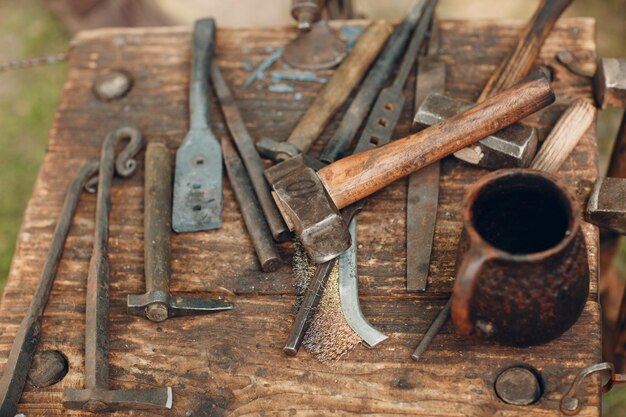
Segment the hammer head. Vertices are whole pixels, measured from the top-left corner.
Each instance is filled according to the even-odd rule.
[[[129,314],[146,316],[149,320],[156,322],[162,322],[168,318],[182,316],[201,315],[214,313],[233,309],[233,304],[216,299],[207,299],[201,298],[173,296],[167,292],[155,290],[139,295],[128,295],[127,302],[127,307]]]
[[[519,124],[514,124],[482,140],[475,145],[475,152],[469,154],[460,152],[455,154],[458,158],[487,169],[513,168],[525,167],[529,165],[537,149],[538,141],[535,129]],[[414,119],[414,125],[424,128],[441,122],[464,111],[473,106],[472,104],[443,95],[433,93],[426,97],[418,109]]]
[[[594,80],[594,92],[597,104],[601,109],[612,108],[626,108],[626,59],[607,58],[603,58],[598,65],[597,71]]]
[[[327,192],[315,171],[306,164],[304,157],[300,155],[287,160],[266,170],[265,175],[268,181],[272,185],[277,204],[286,222],[296,233],[313,262],[322,263],[335,258],[350,247],[351,241],[349,230],[342,216]]]
[[[587,221],[603,228],[615,231],[621,234],[626,234],[626,203],[626,179],[618,178],[601,178],[595,184],[589,199],[585,215]]]
[[[97,388],[90,388],[82,390],[70,389],[65,391],[63,397],[63,405],[66,409],[85,410],[94,413],[110,412],[120,410],[153,409],[171,409],[173,401],[172,390],[170,386],[166,388],[161,388],[142,390],[112,390]]]

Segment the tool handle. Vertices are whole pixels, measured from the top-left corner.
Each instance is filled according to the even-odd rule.
[[[307,152],[313,143],[321,134],[328,123],[348,97],[353,89],[360,81],[385,44],[393,29],[387,21],[380,20],[370,24],[366,31],[358,39],[351,52],[317,96],[304,115],[299,121],[287,140],[303,153]]]
[[[356,154],[340,160],[318,171],[318,175],[336,206],[341,209],[381,189],[392,182],[457,151],[528,116],[552,103],[555,98],[549,82],[544,74],[534,74],[529,79],[468,110],[429,128],[381,147]]]
[[[191,70],[190,91],[190,123],[192,129],[204,129],[209,127],[209,111],[208,88],[209,68],[211,63],[211,59],[215,45],[215,21],[211,18],[207,18],[195,21],[193,36],[193,53]]]
[[[488,81],[477,101],[479,103],[490,97],[503,91],[521,80],[529,74],[544,42],[560,16],[573,0],[542,0],[533,16],[523,30],[517,44],[509,53]]]
[[[170,257],[171,208],[172,194],[172,168],[168,151],[165,144],[157,142],[150,142],[147,147],[145,166],[144,205],[144,263],[146,292],[161,291],[169,294]]]
[[[531,164],[530,168],[552,173],[556,172],[575,147],[578,142],[591,125],[594,119],[596,111],[595,107],[591,104],[581,99],[579,99],[567,109],[559,119],[544,142]]]

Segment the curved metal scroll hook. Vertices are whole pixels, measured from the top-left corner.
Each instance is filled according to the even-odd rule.
[[[119,140],[127,138],[129,141],[123,150],[117,156],[115,163],[115,167],[117,174],[124,178],[131,176],[136,169],[137,163],[134,157],[142,148],[143,142],[141,134],[139,130],[130,126],[125,126],[112,132],[105,138],[105,142],[113,140],[117,144]],[[86,181],[84,188],[88,193],[95,193],[97,190],[98,178],[99,178],[97,170],[93,176]],[[105,143],[102,148],[106,148]]]
[[[579,413],[581,409],[581,405],[577,395],[578,390],[586,378],[594,373],[603,372],[609,372],[609,378],[607,382],[602,388],[603,393],[610,391],[615,384],[626,383],[626,375],[622,374],[616,374],[613,363],[604,362],[603,363],[595,364],[582,369],[577,375],[569,389],[560,401],[560,408],[562,413],[569,416],[575,415]]]

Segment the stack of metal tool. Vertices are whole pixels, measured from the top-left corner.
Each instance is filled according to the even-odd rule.
[[[456,280],[452,296],[411,357],[417,361],[451,314],[458,332],[471,339],[487,339],[518,347],[544,343],[561,335],[577,320],[587,297],[589,274],[575,201],[553,175],[594,119],[595,109],[590,103],[576,102],[564,114],[538,151],[537,132],[518,122],[555,101],[547,69],[532,70],[541,46],[570,0],[543,0],[515,45],[491,77],[474,105],[445,96],[446,58],[439,55],[438,27],[434,17],[437,0],[418,0],[395,30],[384,20],[371,23],[348,52],[322,17],[320,2],[294,1],[293,13],[303,33],[285,49],[285,61],[310,69],[339,65],[287,138],[252,138],[219,67],[210,63],[215,45],[215,22],[210,18],[195,22],[189,98],[190,129],[177,151],[174,173],[166,144],[154,141],[146,149],[144,234],[145,294],[127,296],[128,312],[158,322],[174,317],[228,311],[234,306],[222,300],[174,296],[169,292],[170,234],[196,232],[219,228],[222,224],[223,164],[263,272],[272,272],[284,266],[279,244],[296,238],[315,268],[283,349],[286,355],[295,356],[310,326],[331,273],[338,261],[337,296],[347,325],[367,347],[373,348],[388,337],[369,323],[359,306],[357,258],[357,213],[366,209],[366,197],[408,175],[406,291],[426,292],[437,213],[440,159],[454,155],[465,163],[494,170],[471,188],[463,204],[464,228],[460,241]],[[171,387],[137,391],[109,389],[108,340],[109,288],[108,238],[111,185],[114,173],[127,178],[137,169],[133,158],[142,148],[141,132],[131,126],[113,130],[103,141],[100,160],[87,163],[71,184],[35,297],[19,331],[0,382],[0,415],[13,415],[40,337],[41,318],[82,187],[97,188],[96,226],[93,252],[88,272],[85,347],[85,389],[65,391],[64,407],[95,412],[142,408],[170,408],[173,400]],[[626,188],[618,179],[599,180],[587,209],[588,220],[626,232],[623,206],[613,198]],[[596,78],[603,85],[601,103],[623,101],[625,88],[615,87],[608,61]],[[218,141],[211,130],[209,114],[211,84],[230,134]],[[394,140],[394,131],[407,105],[415,105],[414,133]],[[318,159],[307,153],[343,107],[347,107]],[[413,67],[417,67],[415,103],[405,103],[405,93]],[[491,295],[506,293],[507,312],[489,302]],[[529,219],[543,225],[540,236],[527,233],[532,229]],[[127,141],[125,149],[115,156],[117,143]],[[327,51],[319,45],[330,38],[334,39]]]

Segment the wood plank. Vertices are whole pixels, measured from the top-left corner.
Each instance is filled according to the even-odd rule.
[[[428,293],[407,295],[405,291],[405,217],[406,181],[400,180],[369,198],[358,224],[361,301],[366,317],[392,338],[377,349],[356,348],[334,365],[321,364],[303,351],[295,358],[284,357],[280,349],[290,327],[295,293],[289,264],[269,275],[260,272],[227,179],[224,184],[224,226],[221,230],[172,236],[173,293],[221,295],[237,303],[234,311],[213,316],[171,320],[159,325],[125,314],[125,296],[143,291],[143,160],[135,177],[113,182],[110,243],[111,269],[111,344],[112,386],[132,388],[170,385],[174,386],[174,410],[131,414],[139,416],[191,416],[263,414],[298,415],[350,414],[449,416],[461,415],[486,416],[558,415],[558,401],[578,369],[600,361],[600,316],[597,301],[598,230],[588,224],[583,227],[590,251],[591,295],[582,318],[564,336],[544,346],[520,349],[464,341],[448,324],[419,364],[409,360],[410,353],[451,290],[460,222],[458,208],[466,188],[485,172],[447,158],[442,165],[442,185]],[[48,148],[20,233],[16,253],[0,309],[0,364],[6,360],[15,332],[31,298],[70,177],[86,159],[96,158],[106,132],[125,123],[139,126],[147,140],[165,140],[173,156],[188,127],[187,93],[190,52],[189,28],[158,28],[154,29],[109,29],[80,33],[72,43],[69,72],[50,137]],[[40,349],[58,349],[68,357],[71,371],[62,382],[46,389],[28,389],[18,410],[29,416],[81,416],[89,414],[63,410],[60,401],[63,388],[82,386],[86,271],[91,250],[95,196],[82,196],[45,315]],[[314,83],[293,83],[301,99],[290,93],[267,92],[271,77],[244,88],[246,58],[256,64],[296,34],[292,27],[267,29],[219,30],[216,57],[253,136],[285,139],[321,86]],[[509,47],[514,43],[522,21],[441,21],[441,51],[448,66],[448,93],[472,101]],[[544,47],[539,61],[554,68],[557,103],[527,120],[539,129],[542,140],[568,103],[578,98],[592,99],[590,81],[567,72],[553,57],[558,50],[567,49],[584,62],[595,61],[594,22],[589,19],[561,19]],[[531,407],[511,407],[498,400],[492,388],[496,375],[508,366],[524,363],[541,371],[547,394]],[[593,125],[558,174],[583,203],[597,174],[597,155]],[[109,103],[98,102],[90,92],[92,80],[102,71],[124,68],[134,76],[134,87],[124,99]],[[600,388],[597,381],[588,385],[582,417],[600,414]],[[396,136],[409,133],[413,109],[407,103]],[[340,120],[338,114],[311,152],[317,154]],[[211,112],[217,137],[227,133],[218,111]],[[413,78],[404,91],[412,104]],[[287,260],[292,255],[289,243],[280,247]],[[332,71],[320,71],[318,75],[328,77]]]

